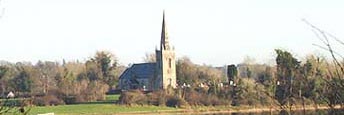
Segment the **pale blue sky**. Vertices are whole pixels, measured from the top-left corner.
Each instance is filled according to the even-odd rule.
[[[5,60],[13,62],[22,61],[30,61],[35,62],[39,60],[59,61],[63,59],[70,60],[86,60],[98,50],[109,50],[119,58],[120,63],[125,64],[142,62],[145,53],[153,53],[160,40],[162,10],[165,9],[167,25],[171,43],[176,49],[177,57],[188,56],[196,63],[201,64],[222,65],[242,62],[245,56],[254,57],[260,63],[270,63],[274,57],[273,49],[280,48],[289,50],[300,59],[309,53],[326,54],[322,50],[312,45],[314,43],[321,44],[309,27],[300,20],[304,18],[323,29],[328,31],[340,38],[344,38],[344,2],[340,0],[266,0],[170,0],[150,0],[146,1],[140,0],[25,0],[1,0],[1,6],[4,10],[4,15],[0,21],[0,60]]]

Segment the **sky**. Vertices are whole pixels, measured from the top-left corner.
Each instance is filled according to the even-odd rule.
[[[247,0],[133,0],[1,0],[0,5],[1,14],[0,23],[0,59],[12,62],[25,61],[37,62],[38,60],[51,61],[60,61],[64,59],[68,61],[85,61],[94,55],[96,51],[105,50],[115,54],[121,64],[141,63],[146,53],[153,53],[160,42],[162,13],[165,9],[167,27],[171,44],[175,47],[177,58],[188,56],[194,63],[218,66],[241,63],[247,57],[251,57],[258,63],[273,63],[275,56],[274,49],[278,48],[290,51],[296,58],[301,59],[310,54],[327,55],[325,51],[311,44],[321,44],[321,42],[315,35],[310,27],[301,20],[305,19],[339,38],[344,38],[344,14],[344,1],[339,0]]]

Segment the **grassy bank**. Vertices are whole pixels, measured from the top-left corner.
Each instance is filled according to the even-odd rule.
[[[113,114],[141,114],[146,113],[144,114],[161,113],[210,113],[208,114],[217,113],[229,113],[238,112],[242,113],[253,112],[269,112],[278,111],[281,109],[277,106],[272,107],[270,106],[258,106],[260,107],[252,106],[235,106],[237,107],[231,106],[202,106],[183,108],[184,109],[170,107],[148,106],[149,105],[139,106],[128,106],[115,104],[119,97],[119,95],[107,95],[106,100],[104,101],[90,102],[70,105],[48,106],[37,106],[31,107],[30,114],[34,115],[44,113],[54,113],[58,115],[75,115],[84,114],[101,115],[108,114],[106,115]],[[315,106],[310,105],[305,107],[306,110],[314,110]],[[303,106],[294,106],[293,110],[301,110]],[[325,105],[317,108],[319,109],[329,109]]]
[[[30,113],[34,115],[42,113],[54,113],[58,115],[76,115],[83,114],[102,115],[107,114],[105,115],[116,114],[153,114],[162,113],[160,114],[167,113],[179,113],[183,114],[188,113],[188,114],[199,113],[205,114],[222,113],[248,113],[271,112],[277,112],[281,110],[277,107],[260,107],[242,106],[238,107],[226,106],[205,106],[195,107],[184,109],[173,108],[169,107],[147,106],[128,106],[112,104],[78,104],[74,105],[63,105],[59,106],[41,107],[33,107]],[[314,106],[306,106],[305,110],[315,110]],[[291,109],[294,111],[301,110],[302,110],[302,108],[296,107]],[[328,107],[322,106],[317,109],[329,109]]]
[[[178,109],[174,108],[167,107],[147,106],[131,106],[131,107],[119,105],[111,104],[78,104],[74,105],[63,105],[59,106],[39,107],[32,107],[32,109],[30,112],[30,114],[34,114],[47,113],[54,113],[60,115],[67,115],[87,114],[94,114],[98,115],[109,114],[128,113],[133,112],[149,112],[154,113],[152,112],[167,111],[175,111]]]
[[[89,114],[93,114],[99,115],[108,114],[129,113],[133,112],[135,113],[139,112],[140,113],[145,112],[152,113],[166,111],[176,111],[179,109],[168,107],[148,106],[128,106],[115,104],[115,102],[119,100],[119,95],[107,95],[105,101],[88,102],[84,103],[69,105],[49,106],[37,106],[31,107],[31,109],[30,114],[37,115],[35,114],[48,113],[54,113],[60,115],[68,115]]]

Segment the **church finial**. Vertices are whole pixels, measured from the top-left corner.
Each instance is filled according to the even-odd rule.
[[[170,48],[168,39],[168,35],[166,27],[165,16],[165,9],[163,12],[162,30],[161,37],[161,45],[160,43],[161,47],[160,46],[161,50],[169,50]]]

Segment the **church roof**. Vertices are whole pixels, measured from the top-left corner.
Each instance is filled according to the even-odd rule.
[[[154,76],[156,67],[156,63],[141,63],[139,64],[133,64],[131,67],[126,69],[122,74],[119,79],[132,79],[132,77],[134,77],[140,79],[149,78],[153,76]]]

